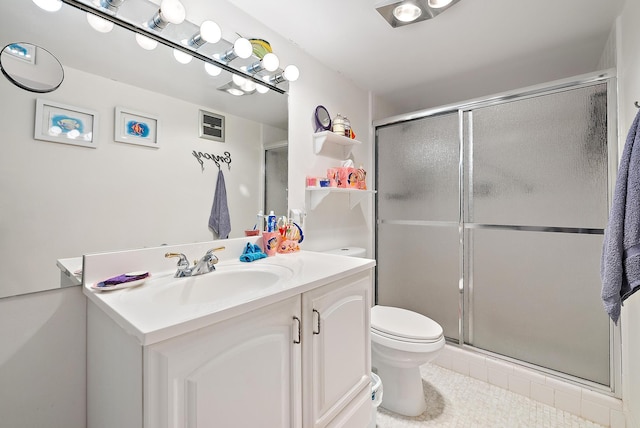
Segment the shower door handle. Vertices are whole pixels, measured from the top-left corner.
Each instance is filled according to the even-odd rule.
[[[320,320],[320,312],[315,309],[313,309],[313,313],[316,314],[317,314],[317,323],[316,321],[317,328],[317,332],[314,328],[313,333],[313,334],[318,335],[320,334],[321,321]]]

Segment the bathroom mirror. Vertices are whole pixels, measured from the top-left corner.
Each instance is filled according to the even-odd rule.
[[[235,97],[216,89],[232,79],[226,71],[215,77],[205,74],[203,63],[196,59],[185,65],[175,61],[171,49],[161,45],[151,52],[137,46],[133,33],[116,26],[110,33],[98,33],[89,26],[85,13],[66,4],[56,13],[45,13],[31,1],[3,0],[3,12],[0,16],[0,41],[27,40],[50,51],[64,65],[64,83],[54,92],[42,95],[20,89],[5,79],[0,79],[0,114],[4,117],[0,163],[0,269],[6,274],[0,285],[0,298],[54,289],[73,284],[64,277],[58,261],[72,270],[82,254],[207,241],[215,237],[207,226],[218,172],[217,159],[225,178],[232,229],[230,237],[241,237],[245,228],[252,228],[264,200],[263,145],[287,139],[287,96],[274,92]],[[37,99],[77,108],[77,112],[94,111],[99,116],[96,149],[33,138]],[[115,141],[115,120],[118,107],[158,118],[158,148]],[[225,116],[225,143],[200,138],[198,131],[200,109]],[[15,269],[23,260],[35,261],[28,269]],[[230,6],[221,1],[216,7],[223,11]],[[224,28],[224,12],[220,12],[219,23]]]
[[[12,42],[4,47],[0,54],[0,68],[5,77],[11,82],[17,86],[28,91],[39,93],[46,93],[54,91],[61,85],[64,78],[64,74],[63,67],[55,56],[45,49],[39,46],[25,42]]]

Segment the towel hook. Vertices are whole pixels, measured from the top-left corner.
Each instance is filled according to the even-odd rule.
[[[640,105],[638,101],[635,101],[634,104],[636,108],[640,108]]]

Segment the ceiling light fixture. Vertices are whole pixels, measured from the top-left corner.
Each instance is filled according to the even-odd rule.
[[[279,66],[279,59],[275,54],[271,53],[267,53],[261,60],[256,62],[252,64],[247,67],[247,73],[254,74],[264,70],[271,72],[276,71]]]
[[[169,23],[177,25],[185,21],[186,15],[186,10],[180,1],[176,0],[163,0],[158,10],[150,20],[146,24],[148,28],[152,30],[161,31],[165,29]]]
[[[397,6],[393,9],[393,13],[394,17],[400,21],[405,23],[412,22],[419,18],[422,14],[422,10],[416,5],[412,3],[404,3]]]
[[[154,0],[153,9],[143,10],[137,6],[142,3],[150,3],[150,0],[31,0],[37,5],[48,11],[59,10],[63,3],[90,14],[87,18],[90,24],[99,31],[106,32],[116,25],[134,33],[137,42],[143,49],[152,50],[160,43],[174,50],[173,54],[180,63],[190,63],[194,57],[202,61],[206,72],[212,76],[219,76],[224,70],[240,81],[240,85],[232,83],[231,93],[241,90],[243,94],[275,92],[282,94],[287,93],[288,85],[277,86],[284,82],[293,82],[299,78],[299,69],[291,64],[283,70],[279,68],[280,61],[266,41],[259,39],[248,40],[240,36],[234,43],[222,39],[222,32],[217,24],[212,21],[205,21],[199,26],[187,20],[184,7],[180,0]],[[217,43],[220,40],[223,54],[208,54],[198,49],[208,43]],[[145,19],[153,10],[158,10],[150,20]],[[258,46],[266,49],[255,49],[254,41],[263,42]],[[162,31],[170,24],[174,24],[170,31]],[[247,60],[228,65],[238,58]],[[177,38],[191,33],[191,38]],[[125,9],[120,7],[126,2]]]
[[[100,7],[101,7],[115,13],[116,12],[120,6],[125,0],[100,0],[99,3]]]
[[[415,23],[434,18],[448,9],[461,0],[382,0],[375,5],[376,9],[385,20],[394,28]]]
[[[277,74],[273,76],[266,76],[265,81],[270,83],[276,85],[285,81],[293,82],[297,80],[299,76],[299,69],[294,65],[288,65],[282,73]]]
[[[258,85],[254,82],[244,79],[239,76],[233,75],[231,81],[217,89],[230,94],[236,96],[250,95],[255,93]]]
[[[443,8],[449,5],[452,1],[453,0],[428,0],[428,6],[436,9]]]
[[[219,60],[227,64],[237,58],[245,59],[250,57],[253,51],[253,48],[250,41],[246,39],[241,37],[235,41],[232,49],[230,49],[223,54],[219,56]]]
[[[217,43],[221,38],[222,34],[220,26],[216,23],[212,21],[207,20],[202,23],[198,32],[193,35],[187,42],[187,44],[195,49],[197,49],[207,43]]]

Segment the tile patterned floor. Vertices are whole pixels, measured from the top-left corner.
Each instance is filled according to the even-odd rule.
[[[425,364],[421,369],[428,411],[416,417],[406,417],[392,413],[381,407],[378,408],[377,421],[377,428],[449,427],[490,428],[540,428],[571,427],[598,428],[602,426],[576,416],[476,379],[462,375],[433,364]]]

